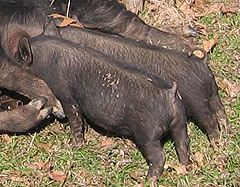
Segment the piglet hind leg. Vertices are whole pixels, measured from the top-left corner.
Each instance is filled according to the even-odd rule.
[[[191,164],[190,158],[189,138],[187,132],[187,126],[186,124],[182,125],[181,124],[177,124],[176,127],[175,127],[170,130],[171,132],[172,137],[175,144],[176,150],[180,161],[183,165],[187,165]]]
[[[77,107],[74,106],[74,105],[63,103],[63,107],[69,121],[73,137],[73,142],[74,146],[81,148],[83,146],[84,142],[84,122],[82,116]]]
[[[162,173],[164,168],[165,160],[165,154],[162,146],[160,142],[160,138],[153,139],[154,135],[152,136],[143,132],[144,133],[139,133],[138,131],[138,135],[135,136],[135,142],[137,146],[145,158],[149,166],[149,168],[147,176],[147,180],[152,180],[150,179],[154,178],[158,179]]]

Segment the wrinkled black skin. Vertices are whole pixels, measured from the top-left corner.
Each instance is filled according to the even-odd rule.
[[[79,133],[81,129],[81,123],[85,118],[91,125],[99,127],[119,136],[126,136],[131,138],[139,148],[149,164],[148,178],[155,176],[159,177],[162,173],[165,160],[165,155],[161,143],[162,136],[167,132],[171,132],[181,162],[186,165],[190,163],[189,158],[189,151],[188,138],[186,128],[186,118],[184,108],[179,98],[176,93],[176,88],[169,89],[170,84],[154,76],[149,77],[133,67],[125,66],[103,54],[84,46],[75,45],[71,42],[63,40],[59,38],[41,36],[30,40],[32,55],[33,53],[33,62],[26,66],[23,61],[19,65],[46,81],[57,97],[62,103],[65,111],[68,116],[73,133],[76,139],[79,140],[83,137]]]
[[[100,30],[104,32],[116,34],[130,39],[145,41],[152,44],[160,46],[165,46],[182,50],[189,50],[190,48],[186,39],[174,34],[161,31],[150,26],[146,24],[138,17],[133,13],[126,10],[126,8],[115,0],[72,0],[71,2],[70,15],[77,16],[78,20],[87,28]]]
[[[108,35],[103,33],[91,31],[91,30],[68,27],[66,28],[59,28],[60,35],[64,38],[91,48],[109,55],[120,61],[124,61],[131,65],[135,66],[149,73],[162,78],[170,82],[176,81],[186,109],[188,118],[193,120],[201,129],[207,132],[209,138],[218,138],[219,123],[223,120],[226,120],[226,115],[221,101],[219,97],[218,90],[213,74],[207,64],[208,63],[194,55],[190,56],[186,53],[176,51],[148,45],[138,42],[115,36]]]

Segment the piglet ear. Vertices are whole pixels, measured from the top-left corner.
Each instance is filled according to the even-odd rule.
[[[53,19],[49,19],[46,23],[43,28],[43,32],[42,35],[51,36],[53,36],[61,38],[61,36],[57,27]]]
[[[28,39],[29,38],[23,37],[19,40],[18,51],[18,61],[22,62],[28,65],[32,63],[32,53],[31,49]]]

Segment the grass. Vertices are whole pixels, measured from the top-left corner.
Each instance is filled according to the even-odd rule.
[[[10,136],[10,138],[4,135],[0,136],[0,186],[9,186],[13,187],[28,186],[110,186],[118,187],[133,186],[144,181],[148,167],[144,159],[133,143],[127,140],[106,137],[90,129],[86,136],[86,142],[82,149],[73,148],[69,143],[71,136],[70,128],[65,124],[61,124],[64,130],[59,132],[54,132],[52,127],[60,125],[56,120],[55,122],[39,132],[30,135]],[[159,180],[159,185],[166,186],[229,186],[235,187],[240,186],[240,95],[236,98],[230,98],[223,89],[220,89],[220,94],[227,112],[229,121],[232,128],[232,133],[223,135],[220,147],[216,148],[211,147],[206,137],[197,127],[190,123],[188,129],[190,139],[192,166],[192,170],[184,173],[178,173],[179,165],[173,143],[168,141],[164,147],[166,153],[167,163],[163,174]],[[207,25],[209,30],[209,35],[202,38],[198,41],[211,39],[215,31],[219,33],[220,37],[216,46],[210,53],[210,65],[216,76],[236,83],[239,88],[240,84],[239,62],[240,56],[240,37],[239,33],[240,23],[240,14],[229,16],[217,14],[201,18],[199,22]],[[36,164],[50,162],[50,171],[62,171],[68,175],[65,182],[54,181],[48,177],[49,168],[45,166],[42,168],[36,167]],[[113,141],[107,149],[102,148],[101,144],[107,139]],[[147,16],[149,10],[146,9],[141,15]],[[36,143],[42,143],[48,147],[41,147]],[[151,184],[147,183],[143,186],[148,186]]]

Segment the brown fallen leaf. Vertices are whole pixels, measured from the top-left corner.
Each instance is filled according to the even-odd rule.
[[[187,2],[186,2],[182,3],[182,4],[179,8],[179,9],[183,14],[188,15],[194,15],[194,11],[191,7]]]
[[[204,157],[202,153],[198,152],[196,152],[194,156],[196,161],[198,165],[198,166],[202,166],[203,164],[203,159]]]
[[[101,149],[108,149],[113,148],[117,146],[117,142],[116,144],[111,138],[108,138],[104,139],[101,143]]]
[[[224,89],[228,96],[230,96],[232,98],[236,98],[240,93],[240,87],[238,87],[236,83],[232,81],[225,79],[222,81],[223,90]]]
[[[52,14],[48,16],[50,17],[54,17],[52,18],[56,19],[60,18],[64,20],[59,24],[57,25],[60,27],[72,26],[77,27],[81,27],[82,29],[83,25],[81,23],[77,23],[77,21],[75,19],[67,17],[63,15],[57,14]]]
[[[7,134],[3,134],[1,135],[2,139],[6,140],[7,143],[11,143],[12,142],[12,138]]]
[[[104,139],[101,143],[101,147],[105,147],[111,145],[113,143],[112,139],[108,138]]]
[[[174,169],[177,173],[177,175],[183,175],[187,173],[188,173],[188,171],[187,166],[183,165],[178,166],[176,165],[171,164],[167,162],[166,162],[164,167],[165,169],[170,168]]]
[[[61,27],[65,27],[77,21],[73,19],[68,17],[64,17],[66,18],[63,18],[63,21],[57,26]]]
[[[211,51],[211,50],[217,43],[219,36],[216,32],[213,37],[214,38],[206,41],[203,41],[203,49],[207,52]]]
[[[35,144],[37,147],[42,148],[47,151],[50,152],[51,152],[51,147],[48,145],[43,143],[37,142],[39,143],[35,143]]]
[[[61,181],[62,182],[66,180],[67,178],[67,174],[64,173],[60,171],[54,171],[52,172],[48,172],[48,177],[53,180],[57,181]]]
[[[85,27],[80,23],[71,23],[69,26],[81,28]]]
[[[33,166],[36,166],[36,168],[34,169],[39,170],[44,170],[45,172],[49,172],[50,171],[52,166],[51,167],[51,162],[49,161],[45,162],[35,162],[34,161]]]
[[[135,172],[131,172],[130,175],[130,177],[139,183],[142,183],[143,182],[139,176],[138,173]]]
[[[220,172],[223,172],[225,167],[226,167],[227,163],[227,157],[217,157],[219,158],[215,159],[215,162],[214,162],[217,168]]]
[[[194,6],[199,8],[203,8],[207,5],[211,3],[210,2],[206,0],[194,0]]]
[[[232,13],[240,13],[240,8],[236,7],[230,7],[225,5],[225,6],[222,7],[221,11],[223,14]]]
[[[58,124],[54,124],[51,128],[50,131],[54,132],[55,133],[63,133],[64,131],[64,130],[61,124],[60,123],[56,123]]]
[[[223,3],[213,3],[209,5],[207,9],[206,7],[205,14],[206,15],[208,15],[214,13],[220,13],[222,8],[224,5]]]
[[[235,7],[230,7],[220,2],[214,2],[210,3],[209,1],[205,0],[195,0],[190,2],[193,2],[189,4],[187,1],[183,2],[179,8],[180,11],[187,16],[195,19],[200,17],[210,15],[208,14],[225,13],[223,14],[232,13],[238,13],[240,12],[239,8]]]
[[[187,173],[188,173],[188,172],[185,165],[182,165],[174,168],[176,171],[178,176],[179,175],[183,175]]]
[[[66,16],[58,14],[51,14],[47,16],[52,17],[55,19],[59,18],[63,18],[63,20]]]

